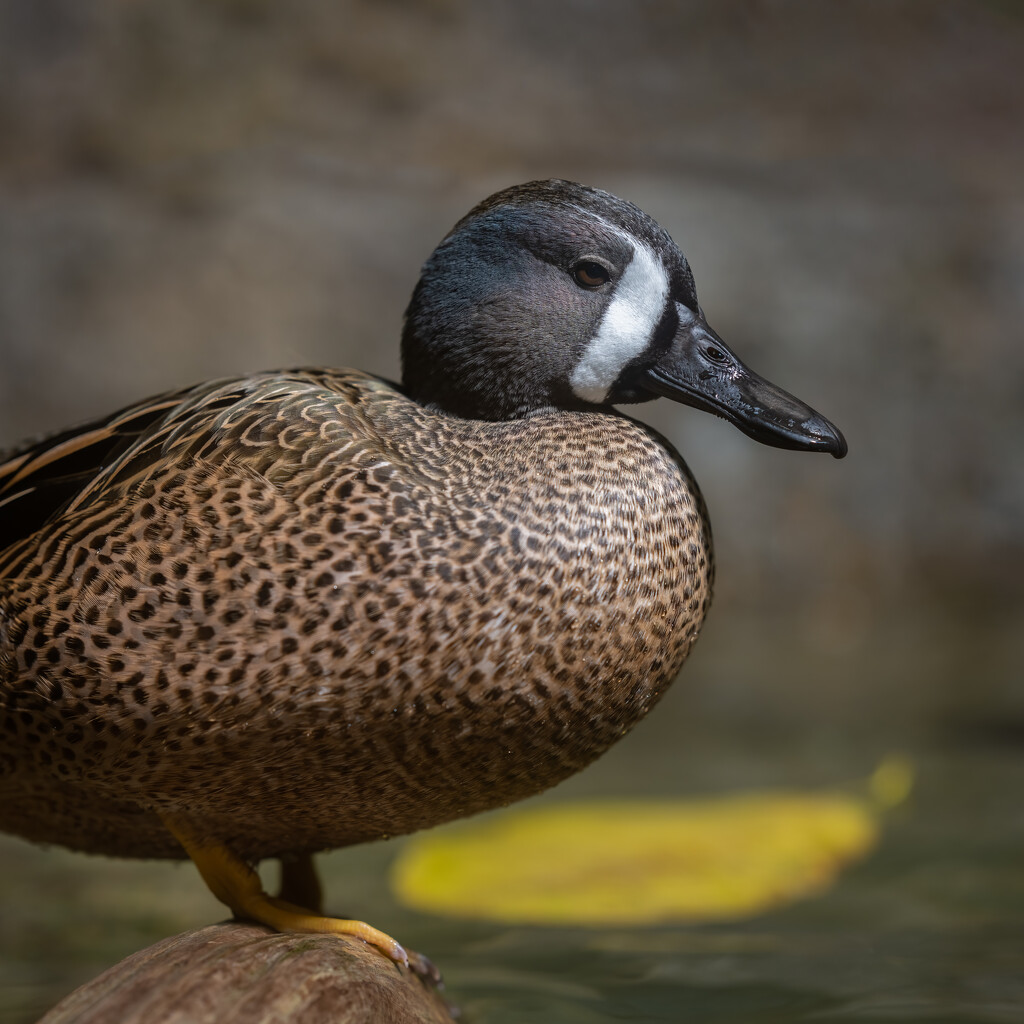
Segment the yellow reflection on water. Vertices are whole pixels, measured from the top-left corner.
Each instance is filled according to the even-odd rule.
[[[411,841],[396,862],[391,880],[397,897],[415,909],[451,916],[517,923],[572,925],[625,925],[733,919],[753,915],[826,889],[846,865],[866,854],[878,840],[880,810],[907,798],[912,780],[911,766],[903,759],[889,758],[872,774],[867,794],[768,792],[679,801],[601,801],[541,807],[422,835]]]

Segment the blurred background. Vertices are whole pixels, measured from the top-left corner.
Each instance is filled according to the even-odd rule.
[[[867,773],[885,750],[908,749],[921,766],[918,804],[904,823],[903,869],[950,856],[952,877],[927,875],[913,922],[962,921],[947,905],[951,891],[994,929],[963,947],[1006,951],[1006,905],[1024,906],[1018,873],[1024,736],[1024,459],[1024,6],[1005,0],[692,0],[688,2],[396,0],[182,0],[0,0],[0,447],[202,378],[288,365],[351,365],[395,377],[401,315],[423,259],[457,218],[498,187],[552,175],[599,186],[638,203],[670,231],[690,258],[707,318],[744,360],[833,419],[850,441],[845,462],[759,447],[720,420],[664,402],[632,410],[675,442],[701,483],[715,524],[717,595],[705,632],[680,680],[648,722],[566,792],[681,793],[773,784],[826,785]],[[116,957],[106,946],[53,944],[71,905],[97,930],[96,907],[67,873],[90,861],[8,843],[7,894],[23,908],[0,927],[12,975],[37,979],[7,1019],[16,1020]],[[1018,940],[1012,961],[961,1020],[1020,1020],[1024,948]],[[891,889],[877,906],[905,897],[909,881],[889,864]],[[541,1000],[538,1019],[570,1019]],[[195,917],[216,914],[197,889]],[[931,950],[937,976],[957,969]],[[43,951],[29,965],[25,934]],[[353,853],[360,865],[391,854]],[[128,933],[117,956],[141,944]]]

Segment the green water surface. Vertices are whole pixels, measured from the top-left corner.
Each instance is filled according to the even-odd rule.
[[[448,994],[471,1024],[508,1024],[537,1021],[582,1024],[617,1021],[770,1022],[1021,1022],[1024,1014],[1024,748],[960,740],[911,749],[919,780],[909,802],[887,815],[879,849],[846,872],[829,892],[757,918],[711,925],[626,929],[513,928],[425,916],[399,907],[388,892],[387,869],[402,840],[339,852],[321,858],[330,905],[338,912],[363,917],[431,956],[444,972]],[[189,865],[108,860],[38,848],[5,836],[0,839],[0,1023],[29,1024],[72,989],[128,954],[162,938],[224,917]],[[870,741],[808,736],[790,742],[735,735],[669,737],[643,727],[591,770],[539,799],[552,802],[596,795],[716,793],[771,786],[808,789],[836,787],[868,773],[879,752]]]

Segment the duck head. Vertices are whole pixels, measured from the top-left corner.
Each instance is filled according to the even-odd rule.
[[[693,276],[682,252],[665,231],[639,208],[610,194],[567,181],[549,180],[512,187],[489,197],[458,222],[426,262],[406,314],[402,342],[403,388],[416,401],[463,417],[502,420],[553,410],[603,409],[664,396],[723,417],[755,440],[778,447],[846,455],[847,445],[838,429],[807,405],[750,370],[709,326],[697,301]]]

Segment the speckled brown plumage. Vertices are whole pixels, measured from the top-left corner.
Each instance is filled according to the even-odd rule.
[[[0,828],[30,838],[108,854],[172,857],[183,854],[154,811],[183,811],[247,858],[323,849],[405,832],[521,798],[551,785],[592,761],[646,713],[678,670],[696,637],[710,597],[711,557],[707,519],[694,482],[674,450],[651,429],[611,412],[555,412],[498,423],[464,420],[424,409],[387,383],[357,372],[302,371],[210,385],[185,394],[55,521],[0,556]]]
[[[686,259],[665,231],[638,208],[606,193],[558,180],[513,187],[481,203],[450,232],[427,261],[406,313],[401,387],[352,371],[304,370],[210,383],[145,402],[0,458],[0,830],[109,855],[192,857],[214,894],[237,913],[278,927],[358,935],[405,964],[402,946],[364,923],[316,916],[319,894],[305,854],[422,828],[534,794],[592,762],[646,713],[678,671],[699,632],[710,598],[712,566],[708,521],[696,484],[668,442],[613,407],[667,396],[724,417],[758,440],[783,447],[845,455],[843,435],[812,409],[750,371],[706,323]],[[283,903],[265,894],[246,861],[294,854]]]

